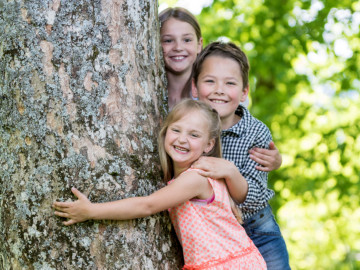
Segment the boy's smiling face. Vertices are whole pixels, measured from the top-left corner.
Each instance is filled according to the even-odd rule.
[[[233,59],[215,55],[207,57],[202,64],[202,67],[198,77],[197,84],[193,89],[193,96],[207,103],[219,113],[222,123],[222,128],[227,129],[237,123],[241,119],[234,113],[240,102],[245,102],[249,89],[248,85],[244,88],[241,74],[240,65]]]

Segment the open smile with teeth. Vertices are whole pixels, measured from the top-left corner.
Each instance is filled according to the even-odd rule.
[[[172,56],[171,59],[177,61],[182,60],[186,57],[184,56]]]
[[[227,101],[215,99],[210,99],[210,100],[212,103],[223,104],[227,103]]]
[[[178,146],[174,146],[174,149],[183,153],[185,153],[189,152],[189,150],[185,148]]]

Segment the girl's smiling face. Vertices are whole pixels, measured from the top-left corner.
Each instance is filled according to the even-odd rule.
[[[175,176],[190,167],[192,163],[200,157],[203,153],[207,153],[213,148],[215,141],[214,139],[209,139],[209,121],[204,114],[194,111],[189,112],[177,121],[168,126],[165,137],[165,150],[172,160],[173,161]]]
[[[179,74],[189,72],[191,72],[192,66],[196,59],[197,55],[202,49],[202,38],[198,39],[196,33],[194,29],[189,23],[178,20],[174,18],[170,18],[169,20],[165,21],[161,28],[160,36],[161,40],[161,44],[163,49],[163,53],[165,64],[167,70],[173,73]]]

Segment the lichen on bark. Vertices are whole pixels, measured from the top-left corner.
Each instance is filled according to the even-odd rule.
[[[146,218],[124,222],[106,221],[91,221],[65,228],[59,218],[54,216],[51,205],[54,200],[74,199],[70,192],[70,187],[75,186],[89,196],[92,201],[108,201],[133,196],[147,195],[162,186],[156,150],[156,138],[159,124],[166,110],[164,85],[165,77],[163,69],[159,42],[156,1],[86,0],[80,1],[8,1],[0,3],[0,93],[0,265],[4,269],[177,269],[181,264],[181,254],[166,213]]]

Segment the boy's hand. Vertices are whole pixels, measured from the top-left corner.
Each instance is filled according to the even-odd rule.
[[[256,166],[257,171],[258,170],[267,172],[275,170],[279,168],[280,168],[282,162],[282,158],[277,148],[274,143],[275,142],[270,142],[269,147],[269,149],[258,148],[254,148],[250,150],[249,149],[250,157],[251,159],[263,166]]]
[[[75,188],[70,189],[74,195],[78,198],[78,200],[73,202],[55,202],[54,201],[53,206],[57,211],[55,211],[55,215],[66,218],[69,220],[63,222],[63,224],[67,226],[70,225],[90,219],[89,212],[91,208],[91,203],[84,194],[83,194]]]
[[[202,170],[198,173],[205,177],[209,177],[215,179],[224,179],[228,177],[230,171],[231,172],[234,168],[237,170],[234,164],[231,162],[221,158],[209,157],[203,156],[193,163],[191,167],[194,168]]]

